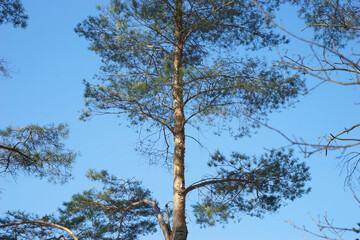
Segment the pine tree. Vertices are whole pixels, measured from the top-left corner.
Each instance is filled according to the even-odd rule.
[[[200,130],[203,125],[217,126],[219,119],[223,119],[222,129],[227,129],[232,119],[243,118],[243,111],[255,118],[262,119],[270,112],[284,105],[297,96],[304,86],[298,76],[289,75],[285,69],[273,67],[264,68],[267,63],[257,58],[245,57],[238,57],[231,51],[238,51],[242,45],[247,51],[252,51],[286,42],[285,38],[273,32],[268,25],[269,21],[257,9],[250,1],[222,1],[218,0],[206,1],[156,1],[114,1],[107,7],[99,7],[101,14],[96,17],[90,17],[76,27],[76,32],[91,42],[90,49],[100,55],[104,64],[98,77],[102,84],[94,85],[87,82],[85,95],[87,108],[82,117],[86,119],[94,114],[107,114],[126,115],[134,125],[147,124],[149,131],[163,131],[164,141],[173,144],[172,160],[173,172],[173,206],[172,231],[166,239],[186,239],[187,233],[185,216],[186,202],[186,194],[191,190],[207,185],[213,186],[231,184],[239,181],[223,180],[203,183],[189,189],[185,184],[185,127],[193,127]],[[233,132],[235,136],[242,136],[249,133],[252,126],[243,121],[240,128]],[[264,5],[269,13],[279,7],[280,1],[267,1]],[[301,187],[284,198],[301,195],[305,190]],[[280,200],[276,198],[269,201],[267,206]],[[239,182],[234,191],[239,190]],[[238,176],[241,172],[231,173]],[[301,180],[307,179],[305,174]],[[225,173],[224,180],[228,177]]]

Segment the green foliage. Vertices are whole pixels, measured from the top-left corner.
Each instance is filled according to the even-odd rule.
[[[0,5],[0,24],[11,22],[15,28],[19,26],[23,28],[27,26],[26,20],[27,22],[28,17],[25,13],[24,7],[23,6],[20,0],[1,0]]]
[[[331,48],[335,46],[340,47],[344,47],[348,44],[350,40],[354,40],[360,37],[359,31],[360,25],[360,1],[342,0],[308,0],[304,1],[297,1],[302,6],[300,13],[310,27],[315,30],[315,39],[322,41]]]
[[[208,178],[215,183],[210,185],[207,192],[201,191],[204,194],[202,202],[193,206],[197,222],[203,226],[214,226],[216,222],[225,222],[238,216],[238,213],[245,213],[254,216],[261,217],[267,212],[273,212],[283,205],[285,200],[293,200],[300,197],[311,190],[305,186],[306,181],[310,181],[310,175],[304,163],[299,163],[297,159],[292,156],[292,151],[278,150],[273,150],[268,153],[266,153],[257,158],[234,152],[231,156],[230,160],[225,158],[218,150],[212,157],[208,164],[212,168],[217,169],[217,175],[213,178]]]
[[[151,200],[150,192],[140,186],[140,182],[132,180],[120,180],[104,171],[98,172],[91,170],[86,176],[94,181],[98,181],[104,184],[101,192],[93,189],[73,196],[71,201],[64,204],[65,208],[60,210],[60,215],[57,221],[62,225],[67,226],[75,232],[78,232],[79,239],[114,239],[118,237],[118,239],[137,239],[139,235],[149,234],[155,231],[156,220],[154,211],[151,205],[142,202],[143,199]]]
[[[50,126],[28,125],[30,126],[15,129],[10,127],[4,130],[0,130],[0,173],[15,176],[21,173],[30,174],[42,178],[47,178],[52,181],[56,181],[58,179],[65,181],[71,177],[70,171],[71,169],[71,165],[76,158],[77,154],[65,148],[63,141],[68,137],[69,131],[66,125],[61,124],[57,126]]]

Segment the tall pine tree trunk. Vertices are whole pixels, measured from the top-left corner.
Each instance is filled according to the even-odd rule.
[[[182,4],[181,0],[176,0],[175,19],[175,32],[174,36],[175,42],[174,67],[173,97],[174,121],[174,148],[173,171],[173,223],[172,240],[185,240],[187,236],[187,230],[185,218],[185,196],[184,192],[185,188],[184,165],[185,151],[185,134],[184,123],[185,118],[184,113],[183,90],[183,78],[181,70],[183,53],[183,40]]]

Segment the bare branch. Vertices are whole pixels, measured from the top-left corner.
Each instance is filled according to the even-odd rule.
[[[333,140],[338,139],[336,140],[349,141],[360,141],[360,139],[347,139],[337,138],[340,136],[345,133],[348,133],[354,129],[358,127],[360,127],[360,124],[357,124],[347,129],[345,127],[345,130],[341,132],[336,135],[335,136],[331,135],[332,136],[327,145],[326,146],[325,151],[326,149],[326,155],[327,153],[327,148]],[[351,145],[350,143],[349,147],[352,146],[354,146],[354,144],[353,144]],[[355,145],[359,145],[357,144],[355,144]]]
[[[315,220],[310,213],[308,213],[309,217],[314,223],[316,226],[318,230],[318,232],[313,231],[308,229],[304,226],[301,227],[297,225],[290,220],[286,221],[296,229],[297,229],[323,239],[334,240],[344,240],[343,234],[347,232],[350,233],[350,232],[355,233],[360,233],[360,228],[353,228],[337,227],[333,225],[333,221],[329,221],[326,212],[323,217],[322,215],[322,220],[321,220],[320,216],[318,220]],[[348,185],[349,188],[352,192],[354,197],[359,204],[360,202],[356,194],[349,184]]]

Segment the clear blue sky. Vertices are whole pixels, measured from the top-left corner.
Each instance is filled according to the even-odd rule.
[[[10,62],[12,79],[0,80],[0,130],[8,126],[24,126],[29,124],[68,123],[71,131],[67,144],[69,148],[81,153],[74,166],[74,180],[64,185],[55,185],[27,176],[19,176],[16,180],[12,178],[0,179],[1,194],[0,199],[0,212],[18,209],[40,214],[52,213],[74,194],[90,188],[95,185],[83,176],[89,168],[105,169],[121,178],[135,177],[143,181],[144,185],[150,188],[162,207],[172,198],[172,176],[164,166],[150,166],[134,150],[138,136],[133,128],[127,128],[125,120],[110,116],[99,116],[87,122],[78,121],[79,112],[83,107],[83,79],[91,79],[98,71],[101,59],[87,49],[88,43],[76,35],[73,28],[87,16],[97,14],[96,5],[108,1],[82,0],[36,0],[24,2],[24,6],[30,18],[26,29],[15,29],[10,25],[0,25],[0,55]],[[194,223],[194,219],[189,213],[189,239],[265,239],[269,240],[290,239],[294,240],[303,239],[302,233],[284,222],[289,219],[300,225],[307,225],[310,229],[315,227],[308,217],[309,212],[315,217],[326,213],[330,219],[334,218],[335,225],[353,227],[359,220],[359,209],[351,194],[344,186],[344,175],[339,176],[340,172],[339,161],[336,153],[330,153],[326,158],[323,153],[304,160],[311,166],[312,180],[309,184],[312,189],[311,193],[289,204],[274,214],[266,215],[264,219],[253,218],[245,215],[240,222],[212,228],[201,229]],[[280,129],[289,135],[300,136],[309,141],[316,142],[318,136],[340,131],[345,127],[353,126],[359,119],[359,105],[354,105],[359,99],[359,87],[351,86],[345,87],[333,84],[324,84],[307,96],[301,97],[295,107],[270,116],[269,124]],[[226,135],[219,137],[213,135],[211,129],[199,137],[211,152],[218,148],[227,154],[234,150],[251,154],[261,154],[267,148],[283,146],[287,144],[282,137],[268,129],[261,128],[258,134],[251,138],[246,138],[236,141]],[[206,172],[205,167],[209,156],[207,152],[188,139],[186,155],[187,184],[200,179]],[[283,9],[281,16],[283,24],[297,33],[302,26],[291,9]],[[306,54],[306,45],[293,41],[286,47]],[[140,239],[162,239],[161,230],[151,236],[145,236]],[[308,78],[309,86],[317,85],[317,80]],[[188,203],[197,199],[196,194],[192,193]],[[269,57],[277,59],[277,52],[272,52]]]

